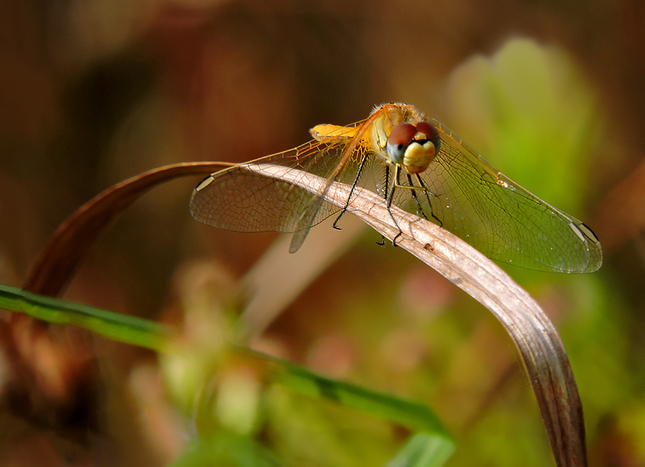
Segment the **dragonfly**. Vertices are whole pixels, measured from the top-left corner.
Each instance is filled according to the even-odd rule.
[[[374,190],[387,201],[388,208],[394,205],[428,219],[458,236],[491,259],[535,270],[566,273],[589,273],[600,269],[603,260],[601,245],[592,230],[579,220],[538,198],[503,174],[455,133],[435,119],[429,119],[412,104],[388,103],[376,107],[367,119],[345,126],[322,124],[310,129],[312,140],[295,148],[215,172],[200,182],[193,192],[190,202],[191,215],[199,222],[222,229],[245,232],[279,231],[293,234],[290,250],[293,254],[301,247],[311,227],[337,213],[335,225],[350,203],[348,198],[345,210],[325,201],[324,195],[335,181]],[[312,193],[291,183],[266,177],[247,169],[254,164],[274,164],[323,177],[327,182],[322,193]]]

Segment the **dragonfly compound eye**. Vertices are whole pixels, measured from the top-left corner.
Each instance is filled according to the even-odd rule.
[[[424,138],[430,141],[435,145],[436,151],[438,154],[440,142],[438,130],[434,126],[427,122],[423,121],[417,125],[417,129],[419,133],[423,133],[426,137]],[[418,136],[414,139],[418,139]]]
[[[397,125],[392,131],[388,139],[386,148],[389,158],[396,164],[402,164],[406,149],[413,140],[418,130],[414,125],[406,123]]]
[[[428,167],[438,152],[439,144],[439,135],[437,129],[428,122],[422,121],[416,126],[407,123],[398,125],[393,129],[388,140],[387,147],[387,153],[393,163],[403,165],[409,174],[416,174],[424,172]]]

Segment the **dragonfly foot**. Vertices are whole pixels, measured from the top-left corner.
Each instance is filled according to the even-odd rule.
[[[396,242],[398,238],[402,235],[402,231],[400,229],[399,231],[395,237],[393,238],[392,243],[394,247],[398,247],[397,246]]]
[[[343,210],[336,219],[335,219],[333,224],[332,227],[337,230],[342,230],[342,228],[337,225],[343,214],[344,214],[345,210]]]

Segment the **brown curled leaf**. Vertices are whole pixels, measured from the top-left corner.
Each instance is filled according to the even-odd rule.
[[[86,252],[98,236],[114,218],[150,189],[157,185],[179,177],[211,173],[232,164],[213,162],[190,162],[170,165],[151,170],[115,185],[101,193],[74,212],[56,231],[50,238],[32,267],[22,288],[42,295],[57,296],[69,281]]]

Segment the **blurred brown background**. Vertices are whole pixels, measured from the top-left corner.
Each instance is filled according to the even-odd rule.
[[[19,286],[47,238],[69,214],[103,189],[140,172],[169,163],[198,160],[244,161],[293,147],[309,139],[307,130],[318,123],[348,124],[366,117],[375,104],[392,101],[409,102],[451,126],[451,108],[445,94],[452,70],[473,54],[493,55],[510,37],[525,37],[564,49],[595,94],[603,133],[590,161],[583,212],[574,212],[594,229],[604,246],[606,262],[599,279],[540,278],[531,290],[562,327],[587,413],[592,466],[645,466],[645,423],[644,306],[645,144],[645,3],[638,0],[480,0],[391,2],[381,1],[221,1],[181,2],[78,0],[40,2],[4,0],[0,6],[0,283]],[[528,440],[518,458],[536,451],[536,464],[550,457],[537,410],[506,336],[486,312],[400,250],[376,248],[377,234],[365,231],[359,243],[347,243],[345,253],[325,270],[326,240],[311,243],[318,256],[304,252],[299,261],[321,264],[307,289],[286,292],[294,300],[253,345],[332,376],[345,377],[379,389],[428,401],[461,442],[452,465],[513,465],[513,456],[504,464],[477,431],[496,430],[501,440],[515,435]],[[238,284],[276,238],[276,234],[241,234],[210,229],[191,220],[186,203],[197,180],[180,180],[155,190],[129,209],[98,241],[64,298],[152,319],[177,319],[181,300],[199,280]],[[11,418],[6,407],[0,418],[0,460],[11,465],[63,465],[53,442],[48,428]],[[84,443],[71,462],[102,465],[135,464],[142,459],[161,466],[178,452],[165,452],[147,438],[145,448],[131,440],[120,439],[118,460]],[[103,343],[98,347],[100,377],[112,395],[119,381],[131,381],[130,371],[155,356],[117,344]],[[586,301],[601,301],[604,307],[587,329],[566,317],[575,312],[557,281],[589,290]],[[612,323],[606,354],[591,354],[585,345],[599,333],[605,319]],[[449,308],[455,321],[437,324],[438,334],[416,333]],[[584,357],[605,358],[613,373],[584,368]],[[501,421],[490,414],[506,404],[524,416]],[[104,425],[104,401],[88,409]],[[111,421],[105,433],[128,424],[126,420]],[[602,381],[603,395],[595,393],[594,378]],[[105,398],[115,407],[124,402],[114,395]],[[323,240],[336,234],[329,226],[324,226]],[[129,429],[145,438],[137,424]]]

